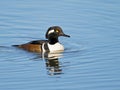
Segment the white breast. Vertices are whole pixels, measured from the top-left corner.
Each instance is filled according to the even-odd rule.
[[[64,51],[64,47],[59,43],[57,43],[53,45],[52,45],[48,43],[48,47],[50,51],[50,52],[54,53],[55,52],[63,52]]]

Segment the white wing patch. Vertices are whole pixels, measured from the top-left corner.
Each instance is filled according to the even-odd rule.
[[[42,52],[45,52],[44,45],[46,43],[43,43],[42,46]]]
[[[53,29],[49,31],[48,34],[55,32],[54,31],[54,29]]]

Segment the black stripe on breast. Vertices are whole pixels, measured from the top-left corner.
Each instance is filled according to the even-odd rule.
[[[46,42],[44,45],[45,52],[49,52],[50,51],[48,47],[48,44]]]

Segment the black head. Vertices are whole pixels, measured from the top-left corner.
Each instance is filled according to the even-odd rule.
[[[46,33],[46,38],[48,39],[53,36],[54,37],[58,38],[59,36],[70,37],[69,35],[64,34],[64,33],[61,27],[57,26],[51,26],[53,27],[49,27]]]

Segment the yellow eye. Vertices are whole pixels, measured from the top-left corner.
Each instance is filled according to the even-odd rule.
[[[56,30],[57,34],[59,31],[57,28]]]

